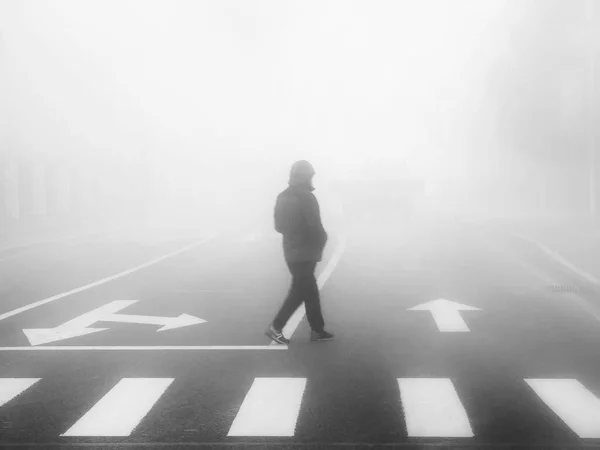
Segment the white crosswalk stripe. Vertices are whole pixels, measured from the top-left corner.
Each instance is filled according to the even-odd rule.
[[[39,381],[39,378],[0,378],[0,406],[2,406],[26,390],[38,381]]]
[[[62,436],[129,436],[172,382],[174,378],[123,378],[114,387]]]
[[[451,380],[447,378],[396,378],[399,389],[398,400],[401,404],[408,436],[420,438],[449,438],[454,437],[469,438],[474,436],[468,415]],[[294,437],[306,387],[307,378],[255,378],[240,406],[226,436],[253,437]],[[171,385],[173,378],[123,378],[61,436],[71,437],[130,436]],[[523,379],[532,389],[531,400],[551,410],[580,438],[600,438],[600,399],[575,379],[529,379]],[[0,406],[11,408],[18,405],[21,394],[38,382],[41,378],[0,378]]]
[[[306,383],[306,378],[256,378],[244,400],[237,414],[227,436],[294,436],[298,416]]]
[[[545,404],[549,407],[581,438],[600,438],[600,400],[588,390],[578,381],[574,379],[526,379],[527,384],[533,389]]]
[[[473,433],[467,415],[451,380],[446,378],[397,378],[407,427],[408,435],[412,437],[472,437]]]

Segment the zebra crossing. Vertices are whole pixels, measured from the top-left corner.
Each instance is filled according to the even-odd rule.
[[[0,407],[14,398],[40,380],[39,378],[7,378],[3,379],[0,379]]]
[[[542,400],[549,407],[581,438],[600,438],[600,400],[590,392],[578,381],[574,379],[527,379],[526,381]]]
[[[408,437],[431,438],[472,438],[476,436],[470,422],[468,413],[455,388],[453,381],[448,378],[397,378],[398,392],[397,401],[401,404],[404,417],[398,417],[398,421],[403,421]],[[153,408],[160,408],[160,400],[173,384],[175,378],[122,378],[111,388],[85,413],[59,436],[64,437],[120,437],[135,436],[135,430]],[[309,379],[300,377],[256,377],[247,392],[227,432],[226,436],[249,437],[293,437],[296,432],[304,395]],[[600,439],[600,399],[576,379],[538,379],[526,378],[521,381],[530,387],[530,392],[575,434],[580,438]],[[0,378],[0,412],[26,398],[28,389],[44,380],[40,378]]]
[[[137,425],[151,409],[173,381],[173,378],[123,378],[79,420],[61,436],[129,436]]]
[[[473,437],[473,432],[464,408],[450,379],[413,378],[409,379],[397,379],[404,411],[407,429],[409,436],[420,437]]]

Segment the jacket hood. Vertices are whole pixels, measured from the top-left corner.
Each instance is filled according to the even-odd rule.
[[[315,172],[311,164],[308,161],[302,160],[294,163],[290,171],[290,177],[288,183],[290,187],[298,188],[302,189],[305,188],[312,192],[315,188],[312,184],[312,180]]]

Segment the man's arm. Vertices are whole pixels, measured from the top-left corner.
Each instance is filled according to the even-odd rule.
[[[319,204],[315,196],[312,193],[308,195],[303,203],[302,214],[303,217],[307,226],[309,238],[312,242],[318,243],[320,246],[324,246],[327,241],[328,237],[321,220]]]
[[[274,210],[274,227],[277,232],[283,234],[291,232],[297,225],[293,223],[298,214],[294,211],[296,207],[297,209],[296,200],[293,196],[279,194],[277,198]]]
[[[284,226],[283,223],[281,198],[279,195],[276,200],[275,206],[274,209],[274,229],[279,233],[283,233]]]

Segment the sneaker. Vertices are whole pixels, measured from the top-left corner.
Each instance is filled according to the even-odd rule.
[[[286,345],[290,343],[290,340],[286,339],[283,335],[281,331],[275,330],[271,324],[268,329],[265,331],[265,335],[267,336],[274,341],[280,344],[284,344]]]
[[[333,335],[323,330],[322,332],[311,331],[311,341],[328,341],[333,339],[334,337]]]

